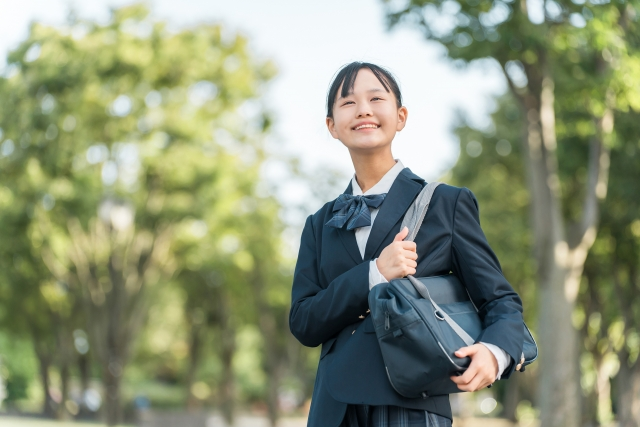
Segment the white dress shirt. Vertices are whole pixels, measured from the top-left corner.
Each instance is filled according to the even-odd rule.
[[[395,159],[396,163],[376,184],[364,193],[362,191],[356,179],[355,172],[352,178],[352,193],[354,196],[359,195],[371,195],[388,193],[393,183],[399,174],[405,167],[399,159]],[[375,208],[369,207],[371,218],[371,225],[363,227],[356,228],[355,233],[356,241],[362,257],[364,258],[365,248],[375,219],[380,208]],[[510,356],[501,348],[492,344],[481,342],[484,345],[493,353],[498,363],[498,372],[496,380],[500,379],[501,376],[507,366]],[[389,282],[378,270],[376,258],[370,261],[369,274],[369,289],[380,283]]]

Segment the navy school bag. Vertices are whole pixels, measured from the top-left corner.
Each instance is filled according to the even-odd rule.
[[[462,374],[468,367],[471,361],[469,357],[459,358],[453,354],[460,348],[473,344],[482,331],[482,323],[477,311],[465,287],[454,274],[416,278],[410,275],[402,279],[394,279],[387,283],[381,283],[372,288],[368,298],[373,323],[391,386],[401,395],[410,398],[424,397],[462,392],[449,377]],[[425,216],[434,190],[441,183],[436,182],[426,185],[406,213],[400,229],[407,225],[409,231],[405,241],[414,241]],[[524,371],[524,367],[535,361],[538,354],[537,346],[527,326],[523,323],[525,334],[522,357],[519,363],[519,370]]]

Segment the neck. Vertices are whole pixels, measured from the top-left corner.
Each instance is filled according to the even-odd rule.
[[[351,152],[352,161],[355,169],[356,180],[363,193],[367,191],[375,185],[396,163],[390,150],[382,153],[357,153]]]

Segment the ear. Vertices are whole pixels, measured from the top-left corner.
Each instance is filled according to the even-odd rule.
[[[408,116],[408,112],[407,107],[403,106],[398,109],[398,121],[396,131],[400,131],[405,127]]]
[[[335,129],[335,124],[333,118],[329,117],[326,117],[326,125],[330,133],[334,139],[338,139],[338,135]]]

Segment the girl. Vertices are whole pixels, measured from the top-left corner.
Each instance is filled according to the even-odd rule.
[[[426,183],[392,156],[391,145],[396,133],[405,127],[408,115],[397,82],[388,71],[371,63],[356,62],[343,66],[334,79],[328,92],[326,124],[330,134],[347,146],[356,172],[344,193],[306,219],[293,281],[290,329],[294,336],[305,346],[322,346],[308,423],[310,427],[373,427],[452,426],[452,417],[448,396],[433,396],[423,399],[408,399],[395,392],[389,383],[368,308],[368,292],[377,284],[411,274],[417,277],[455,273],[465,285],[483,320],[484,329],[476,344],[462,348],[456,354],[460,357],[469,356],[472,361],[465,374],[451,379],[464,391],[475,391],[511,374],[522,351],[523,335],[521,301],[503,275],[498,261],[488,244],[479,224],[477,201],[469,189],[440,185],[435,192],[427,214],[414,242],[404,242],[408,229],[399,230],[405,212]]]

